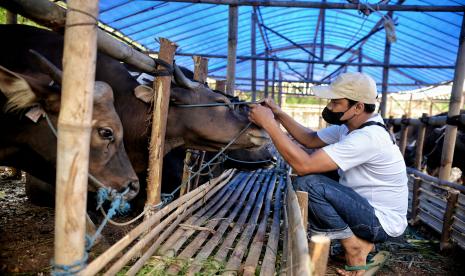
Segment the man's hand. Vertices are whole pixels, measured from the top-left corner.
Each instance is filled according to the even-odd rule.
[[[270,108],[274,115],[278,115],[282,112],[281,108],[277,105],[271,97],[267,97],[264,101],[263,103],[266,107]]]
[[[265,128],[266,124],[269,124],[270,122],[274,122],[274,117],[273,113],[271,109],[261,105],[255,104],[250,106],[250,109],[248,117],[250,121],[254,123],[260,127]]]

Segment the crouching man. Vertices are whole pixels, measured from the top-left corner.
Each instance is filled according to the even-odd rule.
[[[406,217],[408,200],[408,193],[406,169],[404,161],[399,149],[394,142],[379,114],[374,113],[377,96],[376,84],[372,78],[362,73],[346,73],[341,75],[329,86],[314,86],[313,91],[316,96],[330,100],[322,114],[324,120],[332,125],[316,132],[302,126],[284,112],[269,98],[261,105],[254,105],[249,114],[249,119],[266,130],[269,134],[275,146],[282,156],[299,176],[294,183],[296,189],[307,192],[309,199],[309,208],[308,212],[311,235],[322,234],[332,239],[339,239],[345,251],[347,265],[344,269],[337,269],[340,275],[362,275],[370,266],[365,260],[376,243],[384,242],[389,237],[396,237],[402,235],[407,225]],[[281,130],[280,123],[296,141],[308,148],[320,148],[311,154],[307,153]],[[338,182],[319,174],[337,169],[340,177]]]

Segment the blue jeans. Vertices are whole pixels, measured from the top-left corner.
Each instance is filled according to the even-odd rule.
[[[383,229],[375,215],[374,209],[365,198],[361,196],[352,189],[341,184],[325,176],[316,174],[317,175],[308,175],[297,178],[294,183],[296,190],[307,192],[309,200],[308,205],[308,214],[311,234],[322,234],[332,239],[344,239],[354,235],[364,240],[375,243],[387,241],[388,236]]]

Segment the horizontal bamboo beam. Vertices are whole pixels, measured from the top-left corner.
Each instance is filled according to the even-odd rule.
[[[47,0],[0,0],[0,6],[5,8],[11,12],[19,14],[40,24],[55,30],[59,30],[64,28],[65,23],[66,9],[54,4]],[[98,49],[106,54],[126,63],[130,64],[143,71],[148,72],[154,72],[156,65],[154,60],[150,57],[132,48],[126,44],[117,40],[104,31],[99,29],[97,31],[98,36],[97,41]]]
[[[408,68],[431,69],[454,69],[456,65],[425,65],[403,64],[394,64],[374,63],[367,63],[335,61],[322,61],[318,60],[312,61],[308,59],[300,59],[280,58],[271,56],[269,57],[254,55],[256,56],[237,56],[237,60],[251,60],[274,61],[290,62],[299,63],[310,63],[328,65],[337,65],[356,66],[377,67],[400,68]],[[210,58],[227,59],[227,55],[214,54],[200,53],[185,53],[177,52],[176,55],[179,56],[200,56]],[[145,54],[158,54],[158,51],[149,51]]]
[[[426,12],[465,12],[465,6],[442,6],[410,5],[377,5],[375,4],[369,5],[361,3],[360,4],[338,3],[307,1],[271,1],[239,0],[173,0],[169,2],[197,3],[202,4],[232,5],[243,6],[252,6],[275,7],[287,7],[306,8],[329,9],[340,9],[363,10],[372,8],[379,11],[403,11]]]
[[[439,185],[451,187],[465,193],[465,186],[461,185],[451,182],[443,180],[440,179],[426,174],[419,171],[415,169],[407,167],[407,173],[412,174],[422,179]]]
[[[418,126],[422,124],[423,124],[420,119],[404,119],[404,121],[400,118],[396,118],[394,119],[386,119],[385,121],[393,125],[401,125],[405,124],[406,125],[414,125]],[[426,118],[428,119],[423,119],[426,121],[428,125],[437,126],[443,126],[446,124],[447,116],[435,116],[431,117]],[[460,116],[459,121],[461,124],[465,124],[465,114],[461,115]]]

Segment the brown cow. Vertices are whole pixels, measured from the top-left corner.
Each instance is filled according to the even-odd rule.
[[[0,66],[0,106],[5,112],[0,113],[0,123],[3,133],[0,137],[0,164],[19,168],[29,173],[42,175],[37,171],[47,166],[55,168],[56,161],[57,141],[52,129],[57,125],[61,97],[59,83],[61,79],[61,72],[43,59],[41,65],[47,68],[47,74],[35,72],[29,72],[17,73]],[[138,179],[130,163],[123,144],[123,133],[122,126],[113,104],[113,94],[109,85],[103,82],[95,82],[89,164],[89,172],[102,184],[118,191],[122,191],[129,187],[130,191],[125,195],[128,200],[136,196],[139,190],[139,184]],[[54,177],[54,168],[48,172],[49,180]],[[94,190],[100,186],[90,185],[89,190]],[[45,115],[50,119],[52,126],[48,125]]]
[[[125,145],[130,160],[141,181],[146,179],[146,175],[148,164],[148,144],[150,132],[150,114],[152,90],[140,85],[129,73],[125,66],[116,60],[99,52],[97,58],[96,79],[107,83],[113,88],[116,111],[120,117],[124,128]],[[203,150],[217,150],[223,147],[249,123],[246,113],[224,106],[201,108],[182,108],[172,105],[169,110],[165,140],[165,152],[177,146],[183,146]],[[46,30],[23,25],[0,25],[0,34],[5,40],[0,46],[0,53],[0,64],[7,64],[20,71],[28,69],[33,72],[38,72],[40,68],[31,66],[29,49],[33,49],[40,53],[57,66],[61,66],[63,43],[63,36]],[[170,99],[171,103],[186,104],[221,102],[228,103],[229,99],[223,95],[214,92],[207,87],[187,81],[185,77],[177,71],[175,75],[176,85],[172,86]],[[253,125],[232,145],[231,149],[246,148],[257,148],[268,142],[267,134]],[[40,174],[51,170],[44,168],[37,168]]]

